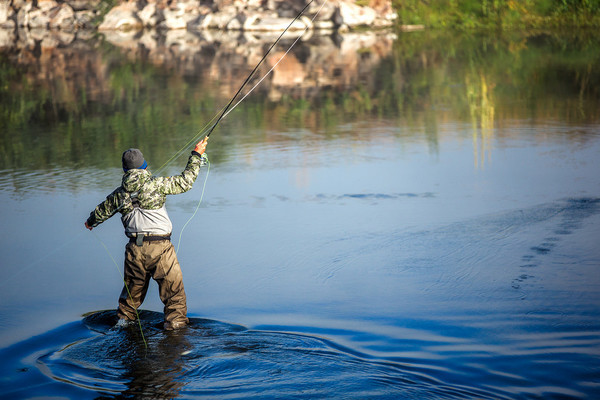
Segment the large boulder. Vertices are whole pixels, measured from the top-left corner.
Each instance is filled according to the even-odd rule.
[[[56,29],[63,29],[67,30],[73,28],[75,20],[75,14],[73,9],[67,4],[63,4],[51,10],[50,14],[50,18],[49,27]]]
[[[368,26],[374,24],[377,17],[377,14],[373,8],[358,6],[352,2],[340,1],[334,17],[335,23],[340,26],[356,27],[359,26]]]
[[[138,9],[137,3],[133,2],[125,2],[111,9],[105,16],[103,21],[98,28],[100,31],[117,30],[135,30],[140,29],[144,26],[141,20],[137,15]]]

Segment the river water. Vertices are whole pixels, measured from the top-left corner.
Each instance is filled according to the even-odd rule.
[[[207,152],[211,161],[189,193],[170,197],[167,203],[188,297],[190,327],[174,333],[161,331],[162,306],[154,283],[142,307],[140,326],[114,327],[125,240],[118,216],[89,232],[82,226],[90,211],[121,182],[120,156],[125,148],[140,147],[153,172],[179,174],[196,137],[231,97],[267,47],[271,38],[189,34],[69,37],[21,33],[0,53],[1,115],[0,173],[2,278],[0,290],[0,398],[42,398],[436,398],[597,398],[600,388],[600,44],[596,33],[471,35],[424,32],[312,36],[302,40],[286,58],[212,133]],[[261,77],[292,42],[288,39],[260,70]]]

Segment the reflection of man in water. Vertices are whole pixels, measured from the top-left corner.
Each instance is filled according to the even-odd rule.
[[[124,269],[124,286],[119,299],[118,315],[121,320],[136,320],[136,310],[144,300],[151,276],[158,284],[160,298],[164,305],[165,329],[170,330],[182,327],[188,323],[185,291],[183,285],[181,269],[170,239],[172,225],[165,207],[166,195],[179,194],[191,189],[206,158],[204,154],[208,137],[196,145],[183,172],[179,175],[170,177],[155,177],[146,169],[147,164],[139,149],[130,149],[124,152],[122,158],[124,173],[121,186],[116,189],[90,213],[85,225],[90,230],[120,211],[126,235],[131,239],[126,246]]]
[[[153,399],[160,400],[175,399],[179,397],[181,390],[194,378],[190,373],[186,358],[182,354],[192,350],[192,345],[187,338],[190,332],[166,332],[154,336],[147,349],[139,345],[138,334],[133,328],[120,331],[120,337],[124,336],[126,341],[119,341],[121,345],[127,344],[126,348],[132,351],[124,352],[116,350],[111,356],[122,358],[123,369],[119,369],[120,379],[128,388],[115,397],[121,399]]]

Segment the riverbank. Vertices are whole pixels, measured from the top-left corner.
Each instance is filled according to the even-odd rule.
[[[396,17],[391,0],[371,0],[367,2],[346,0],[339,0],[324,2],[308,2],[304,0],[272,0],[266,1],[248,0],[244,1],[218,0],[209,1],[191,0],[168,1],[164,0],[111,1],[93,0],[39,0],[35,2],[27,2],[19,0],[0,3],[0,28],[57,29],[69,31],[94,28],[101,31],[155,29],[166,30],[183,30],[198,31],[212,29],[249,32],[281,31],[291,24],[289,30],[347,30],[359,27],[379,28],[392,26]],[[302,18],[294,18],[302,12]]]

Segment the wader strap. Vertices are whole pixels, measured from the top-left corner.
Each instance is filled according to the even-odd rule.
[[[130,197],[132,201],[132,205],[135,209],[136,208],[140,207],[140,203],[138,198],[139,192],[137,191],[130,193]]]

